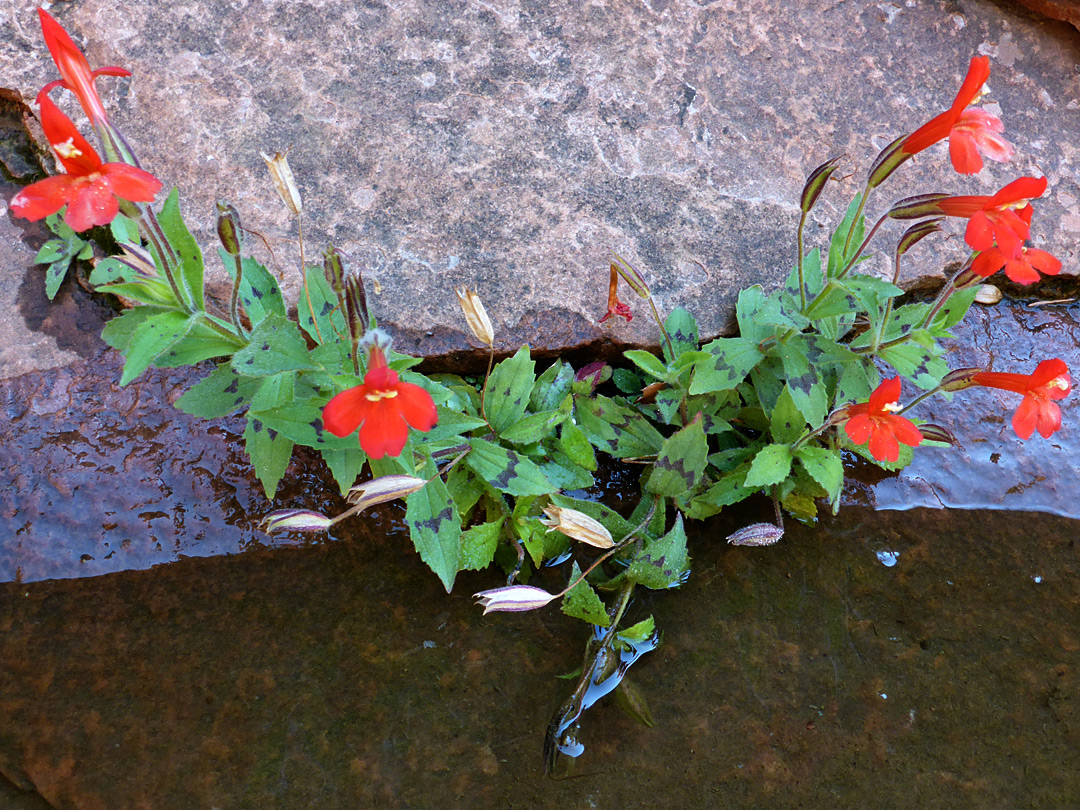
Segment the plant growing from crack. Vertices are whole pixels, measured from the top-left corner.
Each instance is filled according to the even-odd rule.
[[[205,297],[203,253],[183,221],[176,188],[155,208],[161,182],[143,168],[108,116],[93,86],[99,76],[130,75],[120,67],[93,70],[58,23],[41,10],[42,33],[62,76],[37,95],[44,131],[66,172],[26,187],[10,201],[15,215],[46,222],[57,235],[37,256],[47,266],[47,293],[54,296],[72,260],[88,258],[91,247],[80,233],[107,224],[121,252],[98,262],[89,279],[98,291],[120,297],[128,307],[105,327],[103,338],[126,357],[120,384],[132,382],[151,366],[213,365],[175,404],[186,413],[208,419],[243,413],[245,450],[271,500],[298,444],[319,452],[351,507],[333,518],[307,509],[275,509],[264,519],[265,530],[322,532],[373,504],[404,498],[406,523],[418,554],[450,592],[459,571],[501,567],[505,584],[476,594],[486,613],[534,610],[559,600],[563,612],[593,626],[576,686],[549,726],[544,755],[548,769],[583,750],[575,735],[583,711],[603,695],[621,688],[639,717],[649,719],[645,702],[624,683],[625,671],[660,638],[650,615],[624,628],[637,588],[664,590],[681,586],[691,572],[684,521],[705,519],[750,497],[763,496],[774,504],[776,522],[750,525],[728,537],[736,545],[769,546],[783,536],[783,514],[811,524],[823,502],[836,511],[845,479],[844,450],[892,471],[906,466],[917,448],[954,443],[946,427],[921,423],[913,409],[927,397],[984,385],[1023,395],[1012,424],[1019,437],[1050,436],[1062,426],[1059,402],[1072,390],[1068,367],[1058,358],[1041,361],[1031,374],[947,368],[940,342],[966,314],[981,279],[1002,271],[1020,284],[1060,272],[1059,260],[1025,244],[1045,178],[1019,177],[992,196],[919,195],[890,204],[868,230],[863,215],[870,198],[907,160],[947,137],[954,168],[969,175],[982,169],[982,157],[1005,161],[1013,155],[998,118],[974,105],[989,75],[989,60],[976,56],[951,108],[881,151],[824,250],[804,248],[804,225],[841,161],[832,159],[811,172],[801,195],[795,263],[783,287],[769,292],[756,285],[738,294],[738,335],[702,342],[694,316],[678,307],[663,318],[642,273],[618,255],[611,262],[607,319],[633,315],[618,295],[620,280],[645,302],[659,330],[659,352],[627,350],[624,369],[594,363],[578,369],[559,359],[539,372],[527,345],[495,364],[495,329],[476,292],[457,291],[470,331],[489,351],[483,380],[411,371],[420,360],[397,352],[368,309],[363,279],[329,246],[320,267],[301,262],[301,293],[290,308],[272,272],[244,252],[244,229],[232,205],[218,205],[219,255],[233,282],[228,304],[215,313]],[[968,219],[965,240],[972,252],[931,303],[901,302],[901,261],[914,245],[938,232],[947,216]],[[640,468],[641,502],[626,516],[586,496],[598,467],[597,453]],[[857,271],[872,240],[890,220],[914,220],[891,248],[892,280]],[[75,92],[103,146],[104,161],[48,96],[58,86]],[[266,157],[279,195],[299,219],[303,205],[284,156]],[[903,381],[923,392],[901,406]],[[555,579],[562,585],[548,590],[535,583]]]

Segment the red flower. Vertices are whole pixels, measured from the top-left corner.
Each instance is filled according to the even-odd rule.
[[[72,123],[45,94],[39,97],[41,106],[41,124],[52,147],[67,173],[50,177],[26,187],[12,198],[10,208],[16,216],[36,221],[56,212],[66,205],[65,221],[74,231],[83,231],[93,226],[107,224],[115,218],[119,210],[117,197],[136,202],[151,202],[163,184],[158,179],[144,170],[122,163],[102,163],[97,153],[81,135]]]
[[[883,381],[871,395],[868,402],[846,406],[845,410],[847,417],[844,427],[849,439],[856,444],[868,443],[870,454],[879,461],[897,462],[899,456],[899,442],[914,447],[922,442],[923,436],[911,421],[894,413],[901,408],[898,402],[901,390],[901,381],[899,376]]]
[[[326,428],[337,437],[345,437],[360,427],[359,442],[362,449],[371,459],[380,459],[387,455],[396,456],[400,454],[408,438],[408,426],[420,431],[428,431],[437,424],[437,410],[430,395],[418,385],[401,382],[397,373],[388,367],[382,349],[375,345],[370,350],[369,363],[363,384],[339,393],[328,402],[323,411],[323,420]]]
[[[1018,257],[1009,260],[999,248],[995,247],[979,254],[971,264],[971,270],[981,276],[989,277],[1004,267],[1007,277],[1016,283],[1025,284],[1034,283],[1040,279],[1040,272],[1046,275],[1057,275],[1062,267],[1061,262],[1051,254],[1041,250],[1022,247]]]
[[[1047,178],[1021,177],[1008,184],[992,196],[962,196],[946,197],[936,203],[941,212],[949,216],[969,218],[964,239],[972,249],[978,251],[988,251],[996,245],[1008,260],[1020,257],[1022,244],[1029,237],[1032,208],[1029,201],[1043,195],[1047,186]]]
[[[57,86],[69,89],[75,94],[94,127],[106,120],[105,108],[94,87],[94,78],[103,75],[126,77],[131,75],[131,71],[118,67],[107,67],[91,70],[87,59],[60,24],[43,9],[38,9],[44,39],[55,64],[61,73],[62,79],[49,83],[39,92],[39,100]]]
[[[613,316],[619,316],[624,318],[629,323],[632,319],[632,314],[628,306],[620,301],[617,296],[618,278],[619,278],[615,264],[613,263],[610,270],[609,293],[608,308],[606,314],[600,319],[598,323],[602,323]]]
[[[1071,379],[1067,366],[1063,360],[1056,358],[1040,362],[1035,371],[1031,375],[981,371],[972,375],[973,384],[1023,394],[1024,398],[1013,417],[1012,425],[1018,437],[1026,441],[1036,429],[1043,438],[1048,438],[1061,427],[1062,421],[1060,408],[1055,401],[1065,398],[1071,391]]]
[[[963,83],[950,109],[925,124],[906,138],[902,147],[904,152],[913,155],[948,137],[950,142],[950,158],[956,171],[965,174],[976,174],[984,167],[980,152],[990,159],[1001,162],[1011,159],[1014,149],[1000,134],[1004,129],[1002,121],[981,108],[968,109],[979,97],[990,72],[988,57],[973,57]]]

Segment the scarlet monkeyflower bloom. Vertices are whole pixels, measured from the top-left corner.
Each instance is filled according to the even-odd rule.
[[[599,321],[601,324],[613,316],[619,316],[624,318],[629,323],[632,319],[632,314],[628,306],[617,298],[618,278],[619,278],[616,267],[613,263],[610,272],[608,309],[606,313]]]
[[[965,232],[965,241],[975,251],[988,251],[996,245],[1007,259],[1016,259],[1020,254],[1023,243],[1029,236],[1032,211],[1030,200],[1040,197],[1046,191],[1047,178],[1021,177],[1006,185],[993,196],[957,196],[944,198],[936,203],[941,212],[949,216],[968,218],[969,222]]]
[[[10,208],[16,216],[36,221],[57,212],[67,204],[65,221],[74,231],[83,231],[93,226],[107,224],[115,218],[119,210],[117,197],[136,202],[151,202],[162,186],[162,182],[145,170],[123,163],[103,163],[97,153],[47,95],[39,96],[41,108],[41,124],[50,144],[67,173],[50,177],[26,187],[12,198]]]
[[[990,159],[1001,162],[1011,160],[1014,149],[1001,135],[1005,127],[1000,120],[982,108],[969,108],[980,96],[990,73],[988,56],[972,58],[966,77],[950,109],[932,119],[907,137],[903,144],[903,152],[914,155],[949,137],[950,158],[956,171],[963,174],[976,174],[983,168],[981,153]]]
[[[972,380],[975,385],[1024,394],[1024,398],[1013,416],[1012,425],[1018,437],[1026,441],[1036,429],[1043,438],[1048,438],[1062,426],[1061,410],[1055,400],[1061,400],[1071,392],[1071,378],[1066,363],[1058,358],[1041,361],[1033,373],[1028,374],[980,371],[972,375]]]
[[[871,395],[868,402],[846,406],[847,419],[844,428],[850,440],[856,444],[868,443],[870,454],[879,461],[897,462],[899,456],[899,442],[914,447],[922,442],[923,436],[915,425],[909,420],[896,414],[900,407],[898,402],[901,390],[901,381],[899,376],[883,381]]]
[[[47,84],[39,93],[39,99],[56,87],[64,87],[75,94],[94,127],[107,120],[104,106],[94,87],[94,79],[103,75],[125,77],[132,73],[123,68],[113,66],[91,70],[87,59],[61,25],[43,9],[38,9],[44,39],[54,62],[61,73],[62,79]]]
[[[1017,258],[1009,259],[999,248],[995,247],[979,254],[971,264],[971,270],[983,277],[989,277],[1004,267],[1007,278],[1019,284],[1030,284],[1040,280],[1040,273],[1047,275],[1057,275],[1062,267],[1061,261],[1048,252],[1031,248],[1022,247]]]
[[[396,456],[401,453],[408,438],[408,426],[420,431],[428,431],[437,424],[437,410],[430,395],[420,386],[400,381],[398,374],[388,367],[383,350],[374,344],[370,351],[368,368],[362,384],[338,394],[328,402],[323,411],[323,420],[326,428],[337,437],[345,437],[360,427],[359,445],[371,459],[380,459],[387,455]]]

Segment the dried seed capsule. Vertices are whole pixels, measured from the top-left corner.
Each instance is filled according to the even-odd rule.
[[[276,151],[272,159],[264,153],[260,153],[269,169],[274,186],[279,196],[293,214],[297,216],[301,214],[303,206],[300,194],[295,182],[287,160],[287,149],[285,154]]]

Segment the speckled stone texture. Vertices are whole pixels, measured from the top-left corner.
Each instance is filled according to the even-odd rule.
[[[643,306],[631,324],[595,324],[605,307],[608,257],[613,249],[643,268],[664,309],[683,304],[701,316],[706,336],[729,329],[734,296],[748,284],[776,285],[793,263],[798,194],[806,174],[829,157],[844,154],[850,178],[832,187],[812,216],[810,244],[836,221],[879,147],[949,106],[972,54],[992,56],[992,104],[1019,150],[1015,162],[965,181],[945,166],[945,145],[934,147],[870,206],[872,216],[894,198],[917,192],[990,193],[1020,174],[1047,174],[1051,191],[1037,206],[1033,244],[1056,253],[1075,272],[1079,229],[1080,34],[1012,4],[970,1],[855,3],[722,0],[718,2],[473,2],[284,2],[114,4],[103,0],[82,0],[52,7],[97,65],[119,64],[134,70],[134,79],[99,81],[114,118],[152,170],[181,188],[186,212],[203,245],[211,245],[213,201],[228,198],[274,248],[279,276],[295,292],[298,260],[295,223],[272,191],[260,153],[287,149],[304,198],[308,256],[332,240],[366,270],[377,311],[410,351],[433,355],[467,350],[469,343],[452,289],[461,284],[478,289],[495,321],[502,350],[527,342],[540,350],[656,342]],[[0,12],[13,35],[0,42],[0,77],[27,98],[55,74],[38,31],[34,0],[15,0]],[[957,225],[952,240],[919,245],[904,275],[908,285],[939,276],[946,263],[962,258]]]

